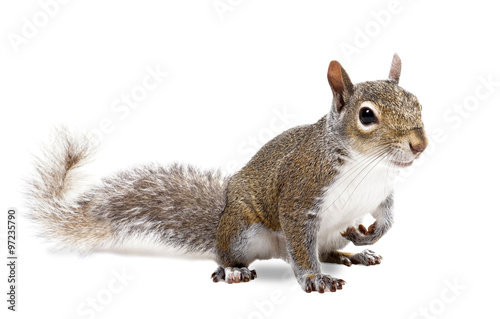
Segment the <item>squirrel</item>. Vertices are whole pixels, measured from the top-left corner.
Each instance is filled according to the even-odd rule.
[[[231,176],[223,176],[220,171],[200,170],[189,165],[173,164],[169,165],[149,164],[118,172],[83,191],[78,189],[79,169],[94,153],[96,146],[89,136],[69,133],[65,128],[57,130],[55,143],[45,145],[43,156],[35,159],[35,171],[28,187],[29,216],[38,226],[41,236],[51,240],[60,246],[72,248],[82,253],[89,253],[96,249],[119,247],[131,239],[149,240],[163,247],[174,247],[188,252],[208,253],[219,265],[212,275],[212,281],[231,283],[247,282],[256,278],[256,272],[247,267],[257,259],[281,258],[289,263],[300,286],[307,292],[333,292],[343,287],[346,281],[321,273],[321,263],[377,265],[383,258],[371,250],[354,253],[339,251],[351,242],[356,246],[375,244],[393,225],[393,184],[399,170],[410,165],[425,149],[428,143],[421,116],[421,105],[416,97],[399,86],[401,59],[394,53],[388,79],[353,84],[339,61],[330,61],[327,78],[333,94],[333,101],[329,112],[315,123],[289,129],[265,144],[242,169]],[[370,213],[376,221],[367,228],[361,224],[362,218]]]

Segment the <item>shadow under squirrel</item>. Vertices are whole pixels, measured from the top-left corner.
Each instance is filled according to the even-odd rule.
[[[256,278],[256,272],[247,268],[255,259],[282,258],[290,264],[299,283],[306,292],[337,291],[346,283],[342,280],[321,273],[320,262],[370,265],[379,264],[382,258],[369,249],[355,254],[338,251],[351,242],[355,245],[371,245],[386,233],[393,223],[393,183],[399,169],[409,165],[426,149],[427,141],[421,117],[421,107],[416,97],[398,86],[402,62],[395,53],[387,80],[369,81],[353,85],[347,73],[337,61],[330,62],[327,77],[334,96],[331,110],[316,123],[289,129],[266,143],[241,170],[229,177],[224,177],[217,171],[201,171],[188,165],[143,165],[105,178],[88,190],[78,191],[78,169],[92,154],[96,147],[86,136],[71,134],[65,129],[57,130],[55,143],[45,146],[44,156],[35,160],[36,171],[29,184],[30,218],[37,223],[41,236],[63,246],[87,253],[97,249],[124,246],[131,239],[139,239],[191,252],[208,253],[220,265],[212,275],[213,282],[224,281],[228,283],[246,282]],[[368,213],[376,219],[367,229],[359,223]]]

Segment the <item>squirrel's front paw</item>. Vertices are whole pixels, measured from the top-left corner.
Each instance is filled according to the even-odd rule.
[[[326,291],[335,292],[338,288],[340,291],[345,283],[345,280],[335,278],[328,275],[317,273],[315,274],[309,274],[303,276],[300,283],[303,289],[308,293],[312,291],[318,291],[319,293],[323,293]]]
[[[375,228],[374,224],[369,227],[368,230],[361,224],[357,227],[359,228],[351,227],[347,228],[345,232],[341,233],[341,235],[350,241],[357,246],[366,245],[370,245],[374,243],[379,239],[375,237]]]

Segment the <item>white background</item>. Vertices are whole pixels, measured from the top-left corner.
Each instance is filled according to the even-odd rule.
[[[2,228],[1,255],[6,255],[6,214],[8,207],[16,207],[20,218],[18,236],[18,312],[6,311],[7,268],[2,265],[0,306],[9,318],[92,318],[87,301],[97,297],[99,309],[95,318],[159,318],[199,316],[225,318],[307,318],[312,317],[463,318],[495,316],[499,285],[497,244],[498,206],[498,150],[500,79],[498,32],[500,25],[497,9],[488,1],[475,1],[463,6],[455,1],[305,1],[221,0],[232,8],[220,16],[212,1],[71,1],[61,5],[47,20],[38,1],[3,1],[0,7],[1,204]],[[97,129],[103,120],[108,127],[93,171],[100,176],[141,162],[189,162],[201,167],[219,167],[228,173],[242,166],[254,151],[251,143],[262,144],[289,127],[316,121],[328,111],[332,95],[325,77],[329,61],[339,60],[355,82],[386,78],[394,51],[402,57],[403,67],[400,85],[418,96],[423,106],[423,116],[431,142],[427,151],[397,186],[396,222],[392,230],[372,248],[384,257],[382,264],[375,267],[324,265],[323,270],[347,281],[344,290],[333,294],[307,294],[299,290],[288,265],[279,260],[254,262],[259,278],[251,283],[232,285],[211,283],[210,275],[217,265],[212,261],[168,255],[98,253],[87,258],[51,251],[50,246],[32,237],[32,230],[22,216],[25,212],[22,197],[22,178],[29,175],[31,158],[56,124],[64,124],[82,131]],[[139,89],[149,67],[169,74],[132,110],[112,110],[114,101]],[[22,43],[14,44],[34,16],[40,25]],[[114,272],[124,272],[130,277],[124,285],[114,281]],[[120,292],[109,293],[110,282]]]

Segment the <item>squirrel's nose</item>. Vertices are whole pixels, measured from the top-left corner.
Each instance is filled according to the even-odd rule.
[[[423,129],[414,129],[410,134],[408,142],[409,142],[409,146],[413,154],[417,155],[423,152],[426,148],[428,144],[428,141],[425,133]]]
[[[413,154],[418,155],[416,154],[422,153],[425,149],[427,145],[422,142],[419,142],[415,144],[410,141],[409,144],[411,150]]]

